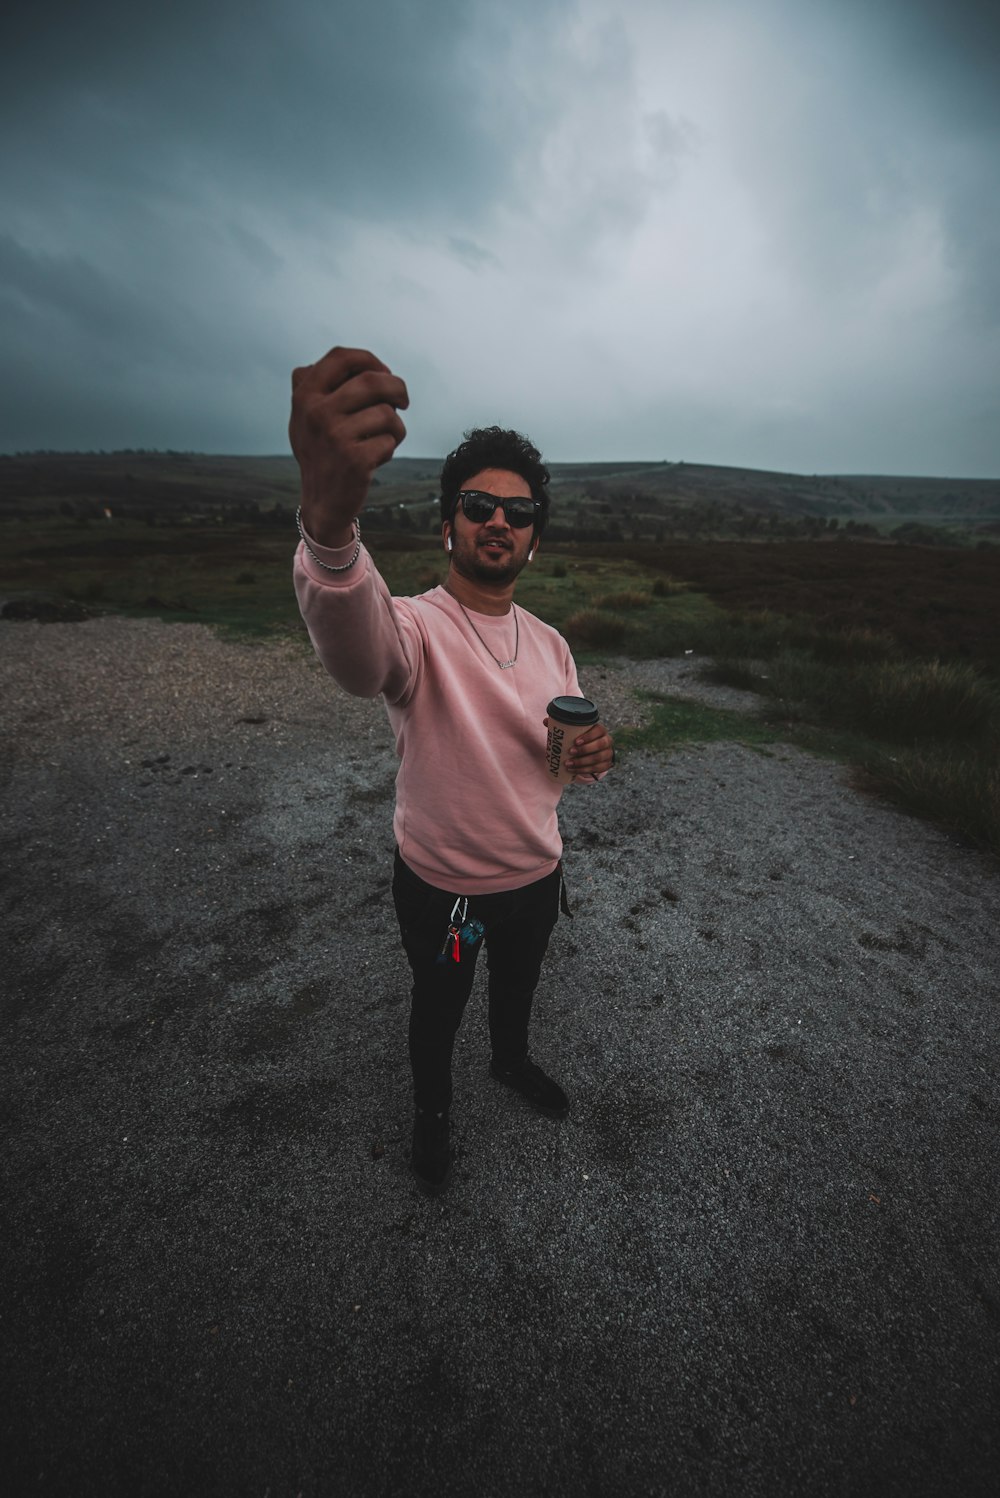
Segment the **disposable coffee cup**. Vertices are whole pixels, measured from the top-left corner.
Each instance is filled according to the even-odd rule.
[[[573,780],[575,774],[566,767],[566,762],[571,746],[583,731],[599,721],[598,707],[591,701],[583,697],[559,696],[548,703],[547,714],[549,721],[546,749],[546,767],[549,779],[565,785]]]

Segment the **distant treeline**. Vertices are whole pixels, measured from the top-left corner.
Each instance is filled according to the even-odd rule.
[[[823,515],[768,514],[710,504],[703,506],[685,506],[654,517],[624,513],[607,516],[586,515],[572,521],[551,520],[545,534],[549,543],[665,543],[681,541],[892,541],[914,545],[961,546],[973,539],[964,531],[912,521],[881,529],[868,522]],[[164,484],[158,497],[156,484],[143,483],[141,500],[130,494],[127,485],[112,486],[100,497],[51,499],[50,512],[80,525],[133,521],[151,527],[232,525],[292,529],[296,505],[289,501],[273,500],[262,503],[245,498],[221,499],[217,491],[209,497],[192,492],[179,497],[176,485]],[[441,515],[436,502],[405,505],[368,505],[362,518],[366,532],[418,536],[438,533]],[[976,529],[976,544],[984,548],[1000,542],[1000,522],[980,522]],[[21,501],[3,505],[5,518],[27,520],[38,516],[38,508]]]
[[[843,520],[835,515],[782,515],[738,514],[712,505],[702,510],[690,505],[648,525],[643,517],[610,517],[600,521],[551,522],[545,532],[546,542],[601,544],[666,544],[684,541],[860,541],[953,547],[970,544],[969,534],[912,520],[889,529],[878,529],[867,521]],[[102,500],[63,499],[54,506],[54,513],[81,526],[131,521],[168,530],[180,526],[250,526],[293,530],[296,507],[280,500],[263,506],[245,499],[207,505],[195,499],[173,500],[161,509],[147,499],[138,505],[109,496]],[[440,527],[440,508],[423,505],[368,505],[364,512],[364,531],[413,537],[438,534]],[[1000,523],[979,525],[976,545],[987,548],[1000,543]],[[31,514],[16,506],[6,506],[6,517],[27,520]]]
[[[550,542],[652,544],[682,541],[894,541],[937,546],[995,545],[1000,539],[1000,485],[991,481],[793,475],[664,462],[615,471],[610,465],[562,464],[553,468]],[[292,456],[249,458],[135,450],[117,453],[0,455],[0,519],[31,522],[47,515],[79,524],[130,521],[153,527],[234,525],[258,527],[290,527],[298,499],[298,472]],[[367,531],[418,536],[438,533],[440,523],[435,474],[429,460],[395,459],[375,478],[364,522]]]

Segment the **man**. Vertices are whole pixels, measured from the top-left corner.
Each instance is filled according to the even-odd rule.
[[[453,1168],[450,1129],[452,1051],[482,945],[487,950],[491,1074],[549,1117],[564,1118],[570,1110],[566,1094],[528,1056],[528,1030],[532,999],[559,904],[561,877],[557,807],[561,788],[545,772],[546,708],[551,697],[580,694],[575,665],[561,635],[512,603],[516,579],[537,551],[548,513],[548,473],[536,449],[518,433],[494,428],[471,432],[445,463],[441,477],[442,541],[450,563],[446,584],[416,598],[392,598],[361,542],[359,519],[375,469],[390,458],[406,432],[398,413],[409,405],[405,384],[367,351],[336,348],[315,364],[294,371],[290,441],[301,471],[300,544],[293,564],[297,597],[314,646],[331,676],[351,694],[384,697],[401,762],[396,783],[394,901],[413,980],[409,1040],[416,1103],[411,1166],[420,1187],[433,1194],[446,1188]],[[575,779],[590,783],[613,763],[612,739],[598,722],[577,738],[570,763]]]

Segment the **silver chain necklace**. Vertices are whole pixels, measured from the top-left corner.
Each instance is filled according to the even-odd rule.
[[[512,658],[502,661],[492,652],[473,622],[468,612],[456,597],[458,603],[470,626],[484,648],[500,669],[505,670],[512,668],[516,664],[519,648],[519,627],[516,606],[512,604],[511,606],[515,621],[515,650]]]

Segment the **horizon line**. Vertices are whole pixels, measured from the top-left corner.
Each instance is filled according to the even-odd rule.
[[[651,468],[706,468],[726,471],[795,478],[892,479],[932,482],[1000,483],[1000,475],[962,475],[937,472],[925,473],[863,469],[812,470],[757,467],[749,464],[717,463],[687,459],[594,458],[569,459],[546,458],[545,463],[549,468],[586,467]],[[47,448],[25,449],[0,452],[0,460],[45,458],[151,456],[219,459],[295,461],[292,452],[212,452],[196,449],[127,447],[109,449]],[[394,462],[441,464],[445,455],[429,456],[398,454],[380,467],[387,468]]]

